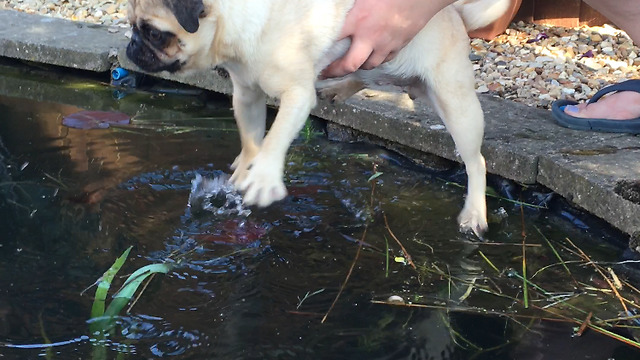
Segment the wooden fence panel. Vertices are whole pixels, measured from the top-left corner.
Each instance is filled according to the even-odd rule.
[[[604,16],[592,8],[581,0],[523,0],[519,10],[514,20],[517,21],[521,20],[524,21],[557,26],[574,27],[583,25],[592,26],[602,25],[605,23],[611,23]]]

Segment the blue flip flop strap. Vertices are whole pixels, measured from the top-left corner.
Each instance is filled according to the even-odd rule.
[[[596,93],[588,102],[590,104],[595,102],[599,100],[603,96],[612,92],[628,91],[632,91],[640,93],[640,79],[633,79],[631,80],[627,80],[623,82],[605,87]]]

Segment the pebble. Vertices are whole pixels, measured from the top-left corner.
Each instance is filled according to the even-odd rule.
[[[611,26],[570,28],[556,27],[520,22],[514,23],[501,35],[490,41],[472,38],[470,56],[476,76],[476,91],[543,108],[549,108],[552,102],[558,99],[585,100],[590,98],[605,85],[640,77],[640,50],[625,33]],[[129,27],[126,16],[127,0],[1,0],[0,9],[9,9],[73,20],[108,25],[111,32],[116,32],[118,28]],[[546,34],[547,38],[537,35]]]
[[[388,303],[399,304],[405,304],[405,300],[401,297],[397,295],[391,295],[387,300]]]
[[[476,90],[476,92],[481,93],[485,93],[489,92],[489,87],[487,85],[481,84],[483,85],[478,86]]]

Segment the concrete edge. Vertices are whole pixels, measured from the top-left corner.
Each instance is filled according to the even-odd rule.
[[[594,215],[603,219],[618,229],[636,229],[637,219],[640,213],[640,204],[636,204],[625,199],[616,193],[613,189],[604,187],[590,179],[568,169],[548,158],[541,158],[540,165],[539,183],[547,187],[553,191],[561,195],[572,203],[582,208],[587,210]],[[598,198],[609,198],[610,200],[605,202],[597,201]],[[625,216],[615,217],[609,216],[612,214],[622,214]],[[557,181],[560,177],[564,181]]]

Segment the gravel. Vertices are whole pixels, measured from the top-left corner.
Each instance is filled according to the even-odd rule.
[[[4,4],[0,4],[0,9],[11,9],[36,14],[68,19],[70,20],[103,24],[110,26],[128,26],[126,14],[127,4],[127,0],[2,0]]]
[[[592,97],[595,92],[606,85],[633,78],[640,79],[640,50],[625,33],[611,26],[571,28],[553,27],[520,22],[511,24],[504,34],[489,42],[475,38],[471,42],[472,51],[471,56],[476,74],[478,93],[486,93],[530,105],[546,108],[556,99],[584,100]],[[25,12],[117,27],[128,27],[126,15],[127,0],[3,0],[0,9],[11,9]]]
[[[640,78],[640,51],[625,33],[610,26],[598,27],[566,28],[520,23],[514,24],[502,35],[490,42],[477,39],[472,40],[472,58],[480,59],[474,63],[477,80],[477,91],[488,93],[530,105],[548,108],[555,99],[563,99],[584,100],[590,98],[605,85],[633,78]]]

